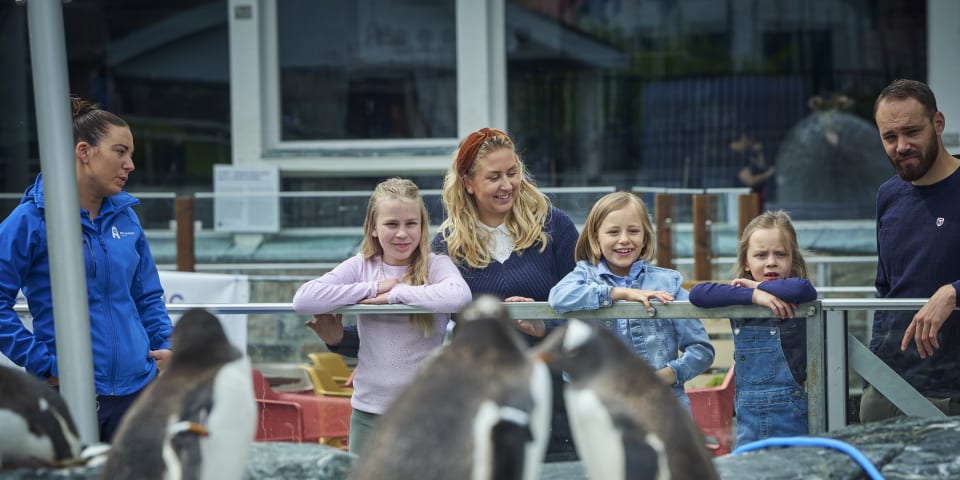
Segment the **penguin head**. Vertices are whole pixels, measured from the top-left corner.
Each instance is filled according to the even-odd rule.
[[[187,311],[178,321],[173,331],[171,339],[173,354],[171,361],[171,366],[176,363],[197,362],[205,363],[207,359],[219,361],[232,359],[240,357],[242,353],[232,346],[226,336],[219,319],[205,309],[195,308]]]
[[[480,320],[491,320],[500,321],[509,320],[509,313],[497,297],[490,295],[480,295],[461,310],[458,315],[458,321],[468,322]]]
[[[22,369],[0,365],[0,429],[5,437],[0,443],[0,462],[4,468],[42,465],[47,466],[64,465],[75,460],[80,451],[81,441],[68,407],[58,391],[51,388],[43,381]]]
[[[491,295],[480,295],[464,307],[455,317],[456,325],[453,331],[451,343],[469,342],[473,343],[490,342],[497,345],[504,341],[522,350],[526,348],[525,342],[517,329],[513,325],[509,312],[504,306],[499,298]]]
[[[570,319],[566,324],[554,330],[530,352],[533,356],[545,362],[553,370],[566,372],[573,379],[584,378],[599,370],[608,360],[611,356],[618,355],[625,346],[615,338],[606,335],[606,331],[591,323],[577,319]]]

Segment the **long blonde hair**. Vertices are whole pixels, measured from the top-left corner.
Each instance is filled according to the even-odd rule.
[[[735,278],[744,278],[755,280],[748,266],[747,259],[747,253],[751,236],[758,230],[778,228],[791,253],[792,261],[789,277],[808,279],[807,268],[798,241],[796,232],[788,213],[783,210],[776,211],[767,211],[751,220],[745,228],[738,243],[737,250],[737,262]]]
[[[440,231],[448,247],[448,255],[458,264],[477,269],[484,268],[493,261],[486,236],[477,227],[479,216],[475,201],[467,191],[463,179],[474,175],[478,161],[490,154],[508,148],[516,160],[520,181],[511,210],[507,213],[504,222],[514,241],[514,250],[520,254],[525,250],[539,244],[541,253],[547,248],[548,236],[544,229],[550,210],[550,201],[536,186],[516,152],[514,143],[506,133],[493,129],[482,129],[468,136],[453,155],[453,159],[444,180],[442,197],[446,212],[446,218],[440,226]],[[476,148],[463,148],[472,140],[480,145]],[[476,156],[468,155],[466,150],[477,150]],[[476,136],[482,136],[478,143]],[[466,154],[461,158],[461,150]]]
[[[639,216],[644,236],[644,244],[641,249],[639,258],[649,262],[654,256],[655,237],[648,209],[641,198],[630,192],[614,192],[605,195],[598,200],[591,209],[588,215],[575,247],[574,257],[576,261],[585,260],[596,266],[602,257],[602,253],[599,241],[599,228],[608,215],[613,212],[631,206]]]
[[[368,201],[363,230],[363,239],[360,246],[360,252],[364,258],[369,260],[379,256],[383,263],[383,249],[378,239],[373,236],[380,204],[387,200],[407,200],[416,202],[420,210],[420,240],[416,250],[412,253],[409,266],[401,281],[414,286],[427,284],[429,279],[429,257],[430,253],[429,234],[429,215],[419,189],[415,183],[408,179],[396,178],[390,178],[379,183],[375,188]],[[434,316],[429,314],[415,314],[410,316],[410,325],[422,329],[426,337],[434,332]]]

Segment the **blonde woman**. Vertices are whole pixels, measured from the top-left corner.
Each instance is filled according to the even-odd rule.
[[[432,244],[433,251],[449,255],[463,276],[473,295],[490,294],[509,302],[547,301],[552,286],[574,269],[574,248],[578,235],[577,229],[566,213],[552,206],[547,197],[536,186],[517,153],[514,142],[508,134],[498,129],[483,128],[468,135],[454,154],[443,184],[443,201],[446,211],[446,218]],[[561,377],[554,375],[554,415],[547,461],[575,459],[576,455],[571,439],[562,398]],[[542,320],[517,320],[517,327],[529,335],[540,337],[557,322],[546,325]]]
[[[460,270],[474,295],[493,294],[506,301],[546,301],[551,287],[574,268],[574,248],[578,235],[575,225],[564,212],[552,206],[547,198],[535,185],[516,152],[514,143],[506,133],[497,129],[483,128],[467,136],[456,152],[444,181],[443,198],[447,216],[432,244],[434,252],[448,254]],[[522,331],[543,336],[543,323],[529,322],[520,324]]]

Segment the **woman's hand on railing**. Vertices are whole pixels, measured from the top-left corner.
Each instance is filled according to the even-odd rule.
[[[543,337],[546,333],[546,328],[543,320],[529,320],[517,319],[515,322],[516,327],[522,332],[528,335],[538,337]],[[513,302],[534,302],[534,299],[527,297],[513,296],[504,299],[504,302],[512,303]]]
[[[343,333],[342,314],[316,314],[311,321],[305,322],[305,325],[310,328],[328,345],[337,345],[343,340]]]

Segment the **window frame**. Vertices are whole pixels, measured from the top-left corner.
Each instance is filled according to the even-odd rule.
[[[281,170],[352,176],[392,174],[443,173],[449,165],[450,156],[464,135],[484,126],[506,127],[506,69],[504,45],[504,0],[456,0],[456,26],[457,138],[404,139],[282,140],[280,128],[279,64],[277,54],[277,20],[276,3],[271,0],[229,0],[230,43],[231,119],[233,134],[233,160],[234,164],[265,163],[279,166]]]

